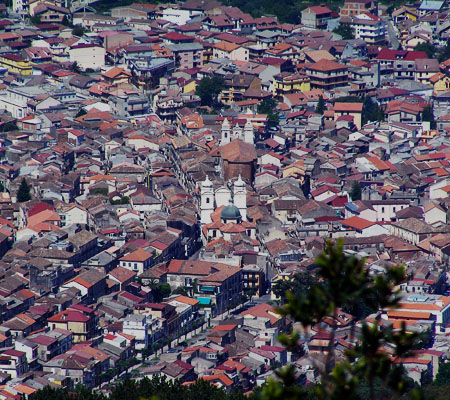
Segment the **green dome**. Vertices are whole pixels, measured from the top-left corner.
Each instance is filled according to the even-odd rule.
[[[221,219],[226,220],[232,220],[241,219],[241,215],[239,210],[230,200],[230,204],[223,209],[221,213]]]

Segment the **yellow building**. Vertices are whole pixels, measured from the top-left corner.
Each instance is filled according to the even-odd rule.
[[[0,57],[0,67],[7,68],[9,73],[24,75],[32,75],[32,67],[28,61],[21,57],[14,54],[5,54]]]
[[[183,93],[188,93],[195,92],[196,88],[196,82],[197,81],[193,80],[189,82],[183,87]]]
[[[284,95],[302,92],[310,91],[310,79],[305,75],[301,74],[297,74],[286,72],[274,75],[273,82],[273,96],[282,101]]]
[[[431,85],[432,83],[434,89],[434,93],[444,92],[445,91],[449,91],[450,89],[450,77],[449,77],[444,74],[440,72],[438,72],[429,78],[429,81]]]

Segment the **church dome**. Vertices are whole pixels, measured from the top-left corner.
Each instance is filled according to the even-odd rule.
[[[230,201],[230,204],[223,209],[221,213],[221,219],[226,220],[232,220],[241,219],[241,214],[238,208]]]

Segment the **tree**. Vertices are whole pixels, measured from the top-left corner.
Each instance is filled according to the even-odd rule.
[[[317,278],[309,273],[296,273],[292,278],[288,280],[284,279],[276,281],[272,289],[273,294],[274,294],[284,303],[286,297],[286,293],[289,292],[297,296],[301,296],[305,294],[310,288],[314,284],[318,284]]]
[[[363,124],[369,122],[384,121],[384,113],[383,111],[377,102],[374,102],[370,96],[366,96],[364,99],[363,103],[362,120]]]
[[[450,58],[450,40],[447,40],[446,46],[439,52],[438,57],[438,61],[441,62],[445,61]]]
[[[163,299],[169,297],[171,293],[171,288],[169,284],[167,283],[153,283],[153,281],[151,285],[150,283],[151,292],[153,297],[153,301],[157,303],[159,303],[163,301]]]
[[[436,127],[436,119],[435,121],[433,110],[431,106],[426,106],[423,110],[421,114],[421,117],[422,121],[426,121],[430,122],[430,127],[431,129],[435,129]]]
[[[30,17],[30,23],[34,25],[38,25],[41,24],[41,17],[39,16],[34,16]]]
[[[324,97],[320,95],[319,98],[318,103],[315,110],[316,113],[323,115],[323,114],[326,109],[325,102],[323,98]]]
[[[5,191],[5,187],[3,183],[1,181],[0,184],[0,192],[4,192]]]
[[[448,385],[450,382],[450,362],[446,362],[441,364],[440,365],[436,377],[433,383],[433,385],[438,386]]]
[[[177,294],[185,296],[189,296],[190,292],[189,288],[188,288],[185,286],[181,286],[177,288],[171,293],[173,294]]]
[[[2,132],[6,132],[15,131],[19,129],[15,121],[10,121],[0,127],[0,129]]]
[[[73,62],[70,68],[72,72],[79,73],[81,73],[81,70],[77,61]]]
[[[287,292],[285,305],[278,308],[278,312],[303,325],[305,330],[321,321],[326,317],[331,318],[332,324],[329,334],[329,343],[326,353],[325,367],[321,371],[322,377],[321,382],[313,389],[317,399],[356,399],[358,390],[365,384],[367,388],[364,399],[376,400],[381,388],[399,396],[411,388],[401,365],[393,362],[408,356],[415,343],[416,335],[406,331],[404,324],[398,331],[375,324],[362,323],[358,342],[351,348],[345,351],[343,361],[338,361],[335,355],[335,335],[337,327],[336,319],[338,310],[362,297],[372,307],[385,309],[395,308],[399,301],[399,294],[395,289],[405,278],[405,271],[403,267],[393,267],[388,269],[384,275],[370,276],[363,259],[344,254],[343,242],[339,241],[335,244],[328,240],[323,252],[315,261],[318,271],[319,284],[312,285],[306,293],[300,296]],[[289,366],[276,372],[278,380],[269,380],[262,390],[261,394],[262,400],[306,399],[308,395],[297,382],[295,367]],[[289,349],[295,352],[299,338],[298,331],[287,335],[283,335],[278,339]],[[387,353],[384,349],[388,345],[393,353]],[[353,327],[349,336],[354,337]]]
[[[75,117],[76,118],[83,116],[87,114],[87,112],[84,108],[80,108]]]
[[[342,37],[342,40],[350,40],[355,38],[353,30],[349,24],[339,24],[339,26],[332,31]]]
[[[80,26],[77,26],[73,28],[72,33],[73,36],[82,37],[86,33],[86,29],[85,28]]]
[[[25,202],[31,200],[31,197],[30,188],[25,179],[26,178],[23,178],[20,185],[17,195],[17,201],[20,203]]]
[[[218,102],[218,96],[225,87],[225,82],[223,78],[219,76],[214,75],[213,77],[206,77],[202,78],[198,85],[196,89],[196,94],[200,97],[202,106],[216,106]]]
[[[352,184],[350,194],[352,201],[361,200],[361,186],[359,182],[358,181],[354,181]]]
[[[436,48],[432,43],[428,42],[424,42],[416,45],[414,49],[416,51],[422,51],[426,52],[426,53],[429,58],[435,58]]]
[[[268,120],[269,126],[273,126],[274,127],[278,125],[279,123],[279,117],[275,110],[277,106],[277,101],[271,98],[269,99],[265,99],[259,104],[257,108],[257,112],[260,114],[265,114],[268,116]]]

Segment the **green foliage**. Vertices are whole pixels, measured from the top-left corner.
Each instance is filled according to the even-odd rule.
[[[5,190],[4,184],[1,182],[0,183],[0,192],[4,192]]]
[[[315,112],[319,114],[323,115],[323,114],[326,109],[325,102],[323,98],[323,96],[319,96],[318,104],[317,105],[315,109]]]
[[[426,121],[430,122],[430,125],[431,129],[435,129],[436,127],[436,119],[435,121],[433,110],[431,106],[428,106],[423,109],[421,116],[422,121]]]
[[[187,296],[189,296],[190,292],[189,288],[188,288],[184,286],[181,286],[177,288],[171,293],[173,294],[177,294]]]
[[[349,24],[340,24],[338,27],[333,30],[333,32],[341,36],[343,40],[350,40],[355,38],[353,30]]]
[[[72,33],[73,36],[81,37],[86,33],[86,29],[84,27],[80,26],[77,26],[73,28]]]
[[[200,97],[201,101],[201,105],[213,107],[218,105],[218,96],[225,87],[225,82],[223,78],[219,76],[214,75],[213,77],[206,77],[202,78],[196,88],[196,94]]]
[[[19,187],[19,189],[17,195],[17,201],[20,203],[25,202],[31,200],[31,197],[30,188],[25,179],[26,178],[23,178]]]
[[[439,367],[439,369],[435,379],[433,383],[433,385],[437,386],[441,386],[448,385],[450,382],[450,362],[445,362],[447,363],[442,363]]]
[[[77,61],[73,62],[70,68],[72,72],[79,73],[81,73],[81,70]]]
[[[361,97],[355,96],[344,96],[335,99],[334,102],[347,103],[360,103],[364,101]]]
[[[257,112],[261,114],[267,114],[268,118],[268,122],[269,126],[277,126],[279,122],[279,117],[275,110],[277,106],[277,104],[276,100],[272,99],[265,99],[258,105],[257,110]]]
[[[436,50],[436,48],[432,43],[428,42],[423,42],[425,43],[421,43],[417,44],[414,50],[417,51],[422,51],[426,52],[427,56],[430,58],[435,58]]]
[[[80,109],[77,113],[75,117],[76,118],[83,116],[87,114],[87,112],[84,108],[80,108]]]
[[[336,324],[332,325],[325,366],[322,375],[321,383],[313,389],[317,399],[356,399],[361,398],[373,400],[386,397],[381,393],[389,393],[399,396],[411,390],[411,382],[406,378],[401,364],[395,364],[392,360],[407,357],[416,344],[417,335],[406,332],[404,324],[401,330],[395,331],[391,328],[382,328],[377,324],[369,325],[363,322],[358,342],[350,349],[346,350],[344,360],[337,362],[334,351]],[[344,254],[343,241],[338,241],[336,245],[329,241],[315,263],[318,268],[318,278],[321,284],[313,284],[304,294],[296,295],[291,292],[286,293],[286,304],[278,309],[279,313],[299,322],[306,328],[316,324],[328,316],[336,318],[338,310],[362,298],[372,308],[396,308],[400,296],[395,289],[405,278],[405,271],[403,267],[391,267],[384,275],[370,276],[364,260]],[[294,368],[290,366],[278,372],[278,381],[269,381],[262,391],[262,399],[283,399],[306,398],[307,395],[296,382]],[[291,336],[284,336],[280,339],[288,348],[295,345],[298,338],[294,332]],[[389,355],[384,349],[388,345],[394,353]]]
[[[30,23],[34,25],[38,25],[41,24],[41,17],[39,16],[34,16],[30,17]]]
[[[312,285],[317,285],[318,283],[317,279],[312,275],[308,273],[296,273],[291,279],[287,280],[280,280],[276,281],[272,288],[272,292],[284,302],[286,298],[286,293],[289,292],[297,296],[302,296],[309,290]]]
[[[108,194],[108,189],[106,188],[95,188],[92,193],[95,195],[103,195],[107,196]]]
[[[361,187],[359,182],[355,181],[353,181],[351,189],[350,194],[352,201],[361,200]]]
[[[441,62],[448,60],[450,57],[450,40],[447,40],[446,46],[439,52],[438,57],[438,61]]]
[[[111,393],[108,398],[102,394],[87,388],[79,385],[72,391],[68,391],[64,389],[56,389],[49,387],[39,390],[33,395],[33,400],[65,400],[69,398],[72,400],[142,400],[147,399],[170,400],[244,400],[249,399],[242,392],[234,391],[228,393],[221,389],[203,380],[198,380],[194,384],[187,386],[182,385],[179,381],[170,381],[164,377],[156,376],[151,379],[147,378],[137,381],[128,378],[120,382],[113,388]]]
[[[0,129],[1,132],[6,132],[15,131],[19,129],[16,123],[12,121],[1,126]]]
[[[369,122],[384,121],[384,113],[382,109],[377,102],[374,102],[371,97],[368,96],[364,98],[363,105],[362,120],[363,124]]]
[[[152,283],[150,286],[152,291],[153,301],[157,303],[159,303],[163,301],[163,299],[168,297],[171,293],[171,289],[169,284],[167,283]]]
[[[66,14],[63,18],[63,21],[62,19],[61,24],[68,27],[73,28],[73,25],[71,21]]]

